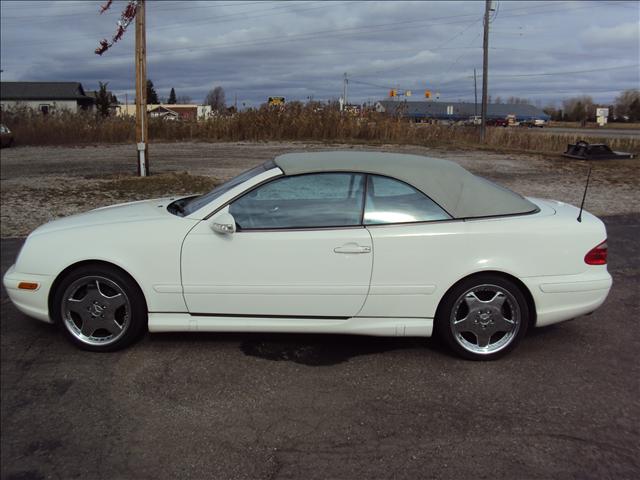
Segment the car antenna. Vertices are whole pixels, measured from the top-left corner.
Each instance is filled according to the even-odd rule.
[[[581,222],[582,220],[582,214],[585,201],[591,173],[592,169],[592,167],[589,168],[589,169],[585,187],[581,204],[579,214],[576,221]]]

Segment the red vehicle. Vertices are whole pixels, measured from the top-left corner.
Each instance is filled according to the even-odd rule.
[[[492,126],[505,127],[509,126],[509,123],[507,119],[489,119],[485,122],[487,126]]]

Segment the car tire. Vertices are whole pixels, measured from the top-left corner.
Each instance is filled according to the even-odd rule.
[[[51,304],[51,316],[69,341],[81,349],[96,352],[109,352],[122,349],[139,339],[147,328],[147,306],[142,292],[137,284],[128,274],[117,268],[107,265],[92,264],[79,267],[66,274],[56,287]]]
[[[498,359],[514,349],[526,333],[530,317],[528,304],[522,291],[514,282],[503,276],[492,274],[478,274],[463,280],[450,289],[440,304],[436,316],[436,331],[441,338],[457,355],[468,360],[485,361]]]

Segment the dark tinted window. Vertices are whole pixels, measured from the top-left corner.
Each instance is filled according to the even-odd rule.
[[[451,217],[434,202],[421,192],[407,184],[390,178],[370,174],[365,208],[364,223],[369,225],[395,223],[409,223],[450,219]]]
[[[360,225],[364,192],[364,175],[352,173],[319,173],[279,178],[255,189],[234,202],[230,206],[230,211],[240,229],[303,228]]]

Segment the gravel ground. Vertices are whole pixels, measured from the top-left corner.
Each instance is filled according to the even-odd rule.
[[[291,142],[272,143],[179,143],[151,144],[150,152],[152,177],[144,179],[135,178],[135,153],[132,145],[100,145],[84,147],[22,147],[2,150],[0,165],[1,205],[1,237],[24,236],[39,225],[56,218],[119,202],[177,194],[198,193],[278,154],[297,151],[354,149],[415,153],[454,160],[466,168],[525,195],[556,199],[575,204],[580,203],[588,168],[593,165],[592,179],[585,208],[596,215],[613,215],[640,212],[640,163],[638,159],[588,162],[538,155],[504,154],[481,151],[431,149],[417,146],[387,145],[369,146]]]

